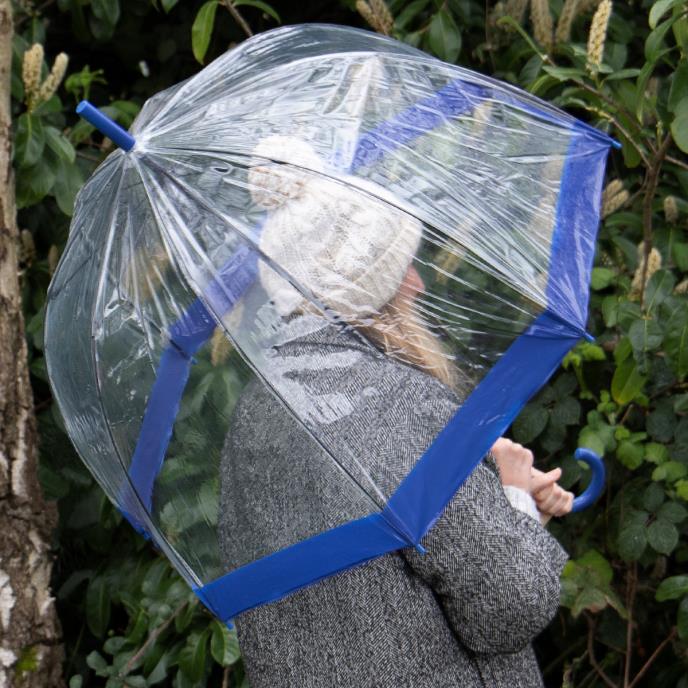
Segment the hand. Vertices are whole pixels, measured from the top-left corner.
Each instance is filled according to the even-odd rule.
[[[543,525],[547,523],[553,515],[559,517],[571,512],[574,496],[571,492],[565,490],[555,482],[561,477],[561,469],[557,468],[545,473],[532,467],[531,472],[531,494],[541,514],[541,521]]]
[[[498,467],[501,481],[503,485],[512,485],[531,493],[531,487],[533,459],[533,453],[524,447],[505,438],[499,438],[493,446],[491,450]]]

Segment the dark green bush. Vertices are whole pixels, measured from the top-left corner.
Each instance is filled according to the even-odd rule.
[[[58,0],[57,4],[17,0],[13,98],[17,190],[22,232],[22,281],[34,387],[42,440],[41,477],[48,496],[58,501],[60,511],[55,588],[59,601],[72,686],[245,686],[235,637],[202,609],[180,579],[121,519],[75,456],[50,399],[42,353],[42,324],[47,283],[66,240],[73,196],[110,146],[72,113],[76,100],[87,95],[127,127],[147,96],[188,76],[230,44],[242,40],[247,29],[260,32],[281,22],[326,21],[372,26],[439,56],[516,84],[563,107],[617,138],[623,147],[610,157],[588,325],[597,342],[581,344],[566,357],[564,369],[530,402],[512,428],[515,439],[533,446],[541,466],[563,465],[565,486],[587,478],[571,455],[582,444],[605,454],[609,474],[606,493],[594,508],[550,526],[573,556],[563,575],[563,610],[537,646],[548,685],[688,688],[688,387],[688,200],[688,8],[683,0],[617,1],[605,26],[606,1],[598,11],[598,0],[507,0],[488,7],[476,0],[394,0],[387,13],[380,2],[266,3],[256,0],[225,2],[186,0]],[[51,62],[62,49],[70,55],[69,75],[55,95],[24,87],[21,58],[33,43],[43,44]],[[48,64],[42,64],[40,82],[48,76]]]

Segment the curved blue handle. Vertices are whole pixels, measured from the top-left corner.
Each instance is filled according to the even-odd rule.
[[[606,473],[604,463],[600,456],[591,450],[586,448],[578,448],[574,455],[575,459],[585,462],[591,468],[592,474],[591,480],[587,488],[581,495],[574,499],[572,507],[572,512],[578,512],[592,505],[598,498],[604,489],[605,477]]]

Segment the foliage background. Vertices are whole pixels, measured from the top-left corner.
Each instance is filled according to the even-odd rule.
[[[573,556],[563,575],[563,609],[536,647],[548,686],[688,688],[688,353],[688,163],[688,5],[680,0],[616,0],[607,26],[608,0],[538,0],[509,0],[495,4],[470,0],[395,0],[387,7],[379,0],[308,0],[302,3],[216,0],[17,0],[12,94],[21,252],[21,276],[41,445],[41,481],[48,496],[58,501],[61,522],[55,536],[55,581],[67,654],[66,673],[71,687],[246,686],[235,636],[204,611],[174,571],[118,516],[75,455],[50,398],[42,352],[43,311],[47,285],[66,240],[74,195],[111,146],[72,113],[77,100],[87,96],[127,127],[147,96],[192,74],[246,34],[289,23],[320,21],[371,27],[414,44],[446,60],[507,80],[558,104],[616,137],[623,147],[610,157],[593,288],[589,328],[598,341],[577,346],[550,384],[526,408],[513,427],[514,438],[533,447],[540,466],[564,465],[564,485],[586,479],[571,453],[580,444],[605,453],[609,474],[606,494],[594,508],[550,526]],[[40,84],[62,50],[70,56],[67,77],[55,94],[41,100]],[[24,54],[35,42],[46,48],[38,84],[27,84],[21,73]]]

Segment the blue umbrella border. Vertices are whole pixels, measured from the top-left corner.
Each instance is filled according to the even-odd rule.
[[[281,598],[312,583],[385,554],[413,545],[423,552],[421,542],[455,493],[528,401],[555,372],[565,355],[581,338],[592,339],[586,332],[589,287],[599,216],[599,204],[608,152],[617,142],[578,120],[558,119],[552,114],[526,105],[531,114],[571,129],[571,138],[563,168],[557,207],[546,293],[548,305],[496,363],[417,462],[380,512],[346,523],[246,565],[193,590],[204,603],[224,623],[247,610]],[[228,312],[256,278],[256,253],[244,246],[234,254],[205,292],[170,329],[170,342],[162,354],[129,471],[130,482],[146,510],[151,511],[155,480],[162,466],[195,353],[206,342],[218,324],[204,302],[212,303],[214,312]],[[374,161],[390,150],[441,124],[447,118],[464,114],[476,103],[491,95],[486,88],[458,79],[360,138],[349,172]],[[92,115],[94,124],[129,151],[135,143],[131,137],[125,138],[89,104],[81,103],[77,111],[85,117]],[[148,530],[134,517],[127,503],[126,497],[119,508],[138,532],[150,538]]]

